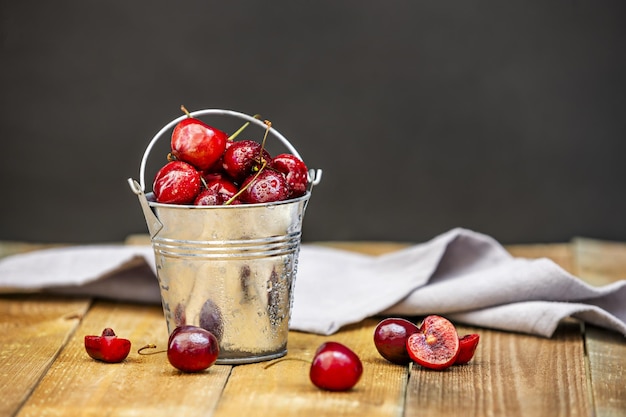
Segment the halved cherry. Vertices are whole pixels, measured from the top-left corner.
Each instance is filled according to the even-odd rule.
[[[450,321],[443,317],[435,315],[430,315],[425,318],[420,327],[420,331],[409,336],[407,340],[407,351],[410,357],[417,363],[427,368],[437,370],[443,370],[454,364],[459,354],[459,338],[455,327]]]
[[[123,361],[129,354],[131,347],[131,342],[126,339],[117,337],[111,328],[105,328],[100,336],[92,335],[88,335],[84,337],[84,344],[86,351],[91,358],[104,362],[113,363],[117,363]]]
[[[460,365],[468,363],[473,357],[475,353],[480,338],[478,334],[467,334],[459,339],[459,347],[460,351],[458,356],[454,364],[456,365]]]

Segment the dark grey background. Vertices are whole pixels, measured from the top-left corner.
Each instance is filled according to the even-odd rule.
[[[423,241],[458,225],[490,234],[504,243],[566,241],[577,235],[626,241],[626,165],[626,4],[623,0],[395,1],[183,1],[0,1],[1,6],[0,211],[0,239],[73,242],[119,241],[129,234],[147,231],[136,199],[125,182],[128,177],[137,177],[140,158],[149,139],[168,121],[180,115],[179,106],[184,103],[189,109],[224,108],[261,114],[294,143],[309,166],[324,169],[323,183],[315,190],[305,218],[304,240],[347,240],[351,239]]]

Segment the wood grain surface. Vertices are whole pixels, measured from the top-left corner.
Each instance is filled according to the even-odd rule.
[[[0,296],[0,416],[234,416],[429,416],[624,416],[626,409],[626,339],[621,335],[571,320],[563,321],[552,339],[458,325],[459,334],[480,333],[481,339],[474,359],[466,365],[452,367],[442,372],[428,370],[417,365],[401,366],[386,362],[376,351],[371,337],[379,318],[370,318],[330,336],[291,332],[289,336],[289,354],[279,360],[239,366],[216,365],[198,374],[182,374],[168,363],[165,352],[167,333],[161,307],[35,294],[5,295]],[[514,256],[552,258],[567,270],[597,284],[605,284],[626,277],[626,244],[576,239],[566,244],[518,245],[507,247]],[[322,391],[313,386],[308,378],[309,364],[317,347],[327,340],[343,342],[357,352],[364,364],[364,374],[354,390],[337,393]],[[84,335],[100,333],[104,327],[113,327],[119,336],[130,339],[134,343],[129,357],[119,365],[93,361],[84,351]],[[388,242],[319,242],[323,244],[375,255],[399,249],[407,244]],[[15,253],[15,246],[5,242],[2,253]],[[156,344],[158,348],[138,353],[138,349],[148,344]],[[32,248],[26,244],[21,250]]]

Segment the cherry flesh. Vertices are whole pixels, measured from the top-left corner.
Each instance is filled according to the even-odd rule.
[[[454,364],[456,365],[460,365],[468,363],[473,357],[480,339],[479,334],[469,334],[465,335],[459,339],[459,354]]]
[[[443,317],[435,315],[430,315],[425,318],[420,327],[418,332],[413,334],[407,338],[407,350],[411,358],[418,364],[430,369],[439,370],[443,370],[454,364],[459,354],[459,338],[455,327],[450,321]]]
[[[192,203],[200,191],[202,183],[200,173],[191,165],[182,161],[170,161],[157,172],[153,185],[153,190],[157,202],[169,204],[188,204]]]
[[[355,386],[360,379],[363,371],[362,363],[359,357],[350,349],[346,346],[337,342],[326,342],[319,347],[316,352],[310,367],[310,379],[313,384],[319,388],[330,391],[345,391],[350,389]]]
[[[219,354],[219,345],[216,337],[209,331],[200,327],[188,325],[175,328],[170,335],[168,341],[167,356],[170,364],[180,371],[190,373],[202,371],[212,366],[216,361]]]
[[[177,124],[172,134],[171,141],[171,146],[172,154],[176,159],[187,162],[191,164],[200,170],[208,169],[220,159],[225,149],[228,138],[227,134],[206,124],[198,119],[192,117],[188,117]]]
[[[127,339],[117,337],[111,328],[105,328],[100,336],[92,335],[88,335],[84,337],[84,345],[87,352],[90,357],[96,360],[109,363],[117,363],[123,361],[128,355],[131,348],[131,342]]]
[[[283,153],[275,156],[270,163],[270,167],[284,174],[290,191],[290,198],[296,198],[305,195],[308,183],[308,170],[304,162],[294,155]]]
[[[412,360],[407,351],[407,341],[408,337],[419,331],[417,325],[405,319],[399,318],[386,318],[379,323],[374,331],[374,343],[376,348],[382,357],[391,362],[396,364],[403,365],[409,364]]]

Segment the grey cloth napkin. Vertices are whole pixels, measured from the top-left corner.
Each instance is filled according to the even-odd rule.
[[[549,259],[528,259],[512,257],[498,242],[488,236],[458,227],[425,243],[412,246],[407,249],[376,257],[355,254],[319,247],[308,248],[299,271],[296,287],[293,327],[300,330],[326,334],[331,334],[343,326],[376,315],[391,316],[395,315],[418,316],[430,314],[439,314],[461,323],[502,330],[527,333],[548,337],[552,335],[561,320],[570,317],[619,332],[626,336],[626,281],[622,280],[603,287],[594,287],[573,276]]]
[[[456,322],[483,327],[550,337],[562,319],[571,317],[618,332],[626,336],[626,281],[622,280],[603,287],[594,287],[573,276],[548,259],[528,259],[512,257],[498,242],[488,236],[458,227],[428,241],[382,256],[371,256],[325,247],[305,244],[301,247],[290,329],[328,335],[347,325],[374,316],[421,316],[429,314],[441,314]],[[161,302],[154,270],[154,256],[150,246],[91,245],[43,250],[8,257],[0,260],[0,291],[45,291],[57,293],[96,296],[121,300],[154,303]]]

